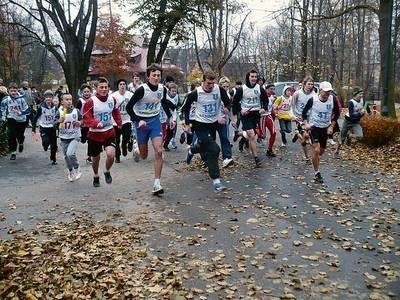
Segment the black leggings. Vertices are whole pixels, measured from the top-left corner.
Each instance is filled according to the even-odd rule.
[[[26,122],[17,122],[15,119],[9,118],[7,120],[7,129],[8,143],[9,151],[14,153],[17,149],[17,145],[19,144],[23,144],[25,138],[24,134],[26,126]]]

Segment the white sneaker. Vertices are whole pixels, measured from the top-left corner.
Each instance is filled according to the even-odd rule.
[[[75,180],[75,175],[74,170],[69,171],[68,169],[68,179],[71,183],[72,182]]]
[[[283,143],[282,142],[281,147],[286,147],[286,145],[287,144]]]
[[[328,139],[327,142],[331,145],[336,145],[336,142],[332,139]]]
[[[161,185],[162,184],[157,183],[159,184],[154,184],[153,187],[152,194],[155,195],[159,195],[164,193],[164,191]]]
[[[231,158],[226,158],[224,159],[222,164],[223,168],[225,168],[233,164],[233,159]]]
[[[75,172],[75,180],[76,180],[80,179],[82,174],[79,166],[78,168],[74,170]]]

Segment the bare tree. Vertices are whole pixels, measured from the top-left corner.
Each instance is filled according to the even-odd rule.
[[[33,26],[29,26],[26,22],[13,23],[24,29],[23,30],[38,41],[51,53],[52,53],[62,67],[69,90],[76,98],[76,92],[81,84],[86,81],[96,30],[98,15],[98,5],[97,0],[84,0],[78,1],[68,0],[64,1],[54,0],[38,0],[26,3],[19,1],[9,0],[7,5],[13,10],[19,10],[26,14],[26,20],[32,20]]]
[[[204,61],[198,60],[199,67],[203,72],[205,68],[204,65],[205,64],[218,75],[222,75],[222,71],[224,67],[230,59],[239,45],[241,36],[245,22],[250,13],[248,11],[241,20],[239,26],[233,25],[232,17],[237,15],[242,12],[243,7],[237,3],[226,0],[216,0],[213,6],[203,6],[201,9],[205,10],[205,14],[208,15],[208,21],[201,26],[201,28],[206,35],[206,47],[209,51],[209,57]],[[195,40],[196,51],[198,54],[197,32],[196,27],[193,27],[193,33]]]

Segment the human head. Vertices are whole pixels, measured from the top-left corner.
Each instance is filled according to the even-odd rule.
[[[242,84],[242,81],[238,80],[235,82],[235,86],[238,87],[242,86],[243,82]]]
[[[71,108],[73,106],[73,102],[72,95],[68,93],[66,93],[61,96],[62,102],[61,102],[63,107],[66,108]]]
[[[11,82],[8,87],[8,92],[11,97],[16,97],[18,94],[18,85],[16,83],[12,82]]]
[[[283,91],[283,96],[288,97],[290,97],[292,93],[292,87],[290,86],[284,86]]]
[[[327,100],[333,89],[331,83],[326,81],[324,81],[320,83],[319,88],[320,99],[325,100]]]
[[[213,90],[216,78],[216,76],[214,72],[210,71],[207,71],[203,74],[202,87],[205,92],[210,92]]]
[[[220,78],[219,82],[219,86],[220,86],[226,90],[228,91],[230,87],[230,81],[228,77],[224,76]]]
[[[363,96],[363,89],[361,87],[355,86],[357,87],[354,87],[352,92],[353,96],[354,99],[357,100],[361,99]]]
[[[44,101],[47,105],[51,105],[52,104],[53,96],[54,98],[54,94],[51,90],[47,90],[43,93]]]
[[[29,88],[29,82],[27,81],[22,81],[21,83],[21,87],[25,90]]]
[[[122,94],[124,94],[126,90],[127,86],[127,83],[125,79],[119,79],[117,82],[118,91]]]
[[[270,83],[266,85],[265,89],[268,96],[275,95],[275,85],[271,83]]]
[[[146,75],[148,79],[148,82],[153,85],[156,85],[160,83],[162,74],[162,69],[160,65],[156,64],[152,64],[146,68]]]
[[[4,86],[0,86],[0,94],[5,95],[7,94],[7,88]]]
[[[92,96],[91,95],[92,90],[89,84],[82,84],[80,88],[80,89],[82,96],[83,99],[88,99]]]
[[[303,91],[307,93],[311,93],[313,89],[314,85],[314,80],[312,76],[306,76],[303,80],[303,85],[302,83],[303,89]]]
[[[108,80],[104,77],[99,77],[97,86],[96,87],[96,94],[100,96],[107,96],[109,91],[109,84]]]
[[[167,84],[168,89],[168,93],[170,96],[175,97],[178,91],[178,86],[173,82],[169,82],[168,86]]]
[[[246,75],[246,85],[250,86],[248,87],[252,87],[257,83],[258,77],[258,73],[255,69],[251,69]]]
[[[265,84],[266,80],[264,77],[260,76],[259,75],[257,82],[260,86],[263,86]]]

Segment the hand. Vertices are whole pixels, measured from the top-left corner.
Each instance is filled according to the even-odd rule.
[[[267,111],[263,108],[261,108],[259,111],[260,114],[263,114]]]
[[[219,124],[225,124],[226,123],[226,119],[223,117],[219,117],[217,121]]]
[[[334,134],[333,133],[333,127],[334,126],[330,125],[327,130],[327,134],[330,135]]]
[[[306,130],[310,130],[312,126],[312,124],[307,122],[304,124],[304,129]]]
[[[186,132],[190,132],[191,130],[191,126],[189,125],[184,125],[184,131]]]
[[[223,113],[227,115],[230,113],[229,108],[228,110],[225,106],[222,110]]]
[[[81,124],[81,122],[76,120],[75,120],[72,122],[73,126],[79,127]]]
[[[147,124],[146,121],[142,120],[140,120],[138,124],[138,128],[144,127],[148,125]]]
[[[97,128],[103,128],[103,126],[102,122],[100,122],[97,124]]]
[[[177,123],[173,120],[170,120],[170,121],[169,125],[171,130],[175,128],[176,124]]]
[[[241,111],[241,115],[244,116],[248,114],[249,114],[250,110],[248,109],[242,109]]]

